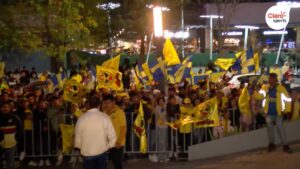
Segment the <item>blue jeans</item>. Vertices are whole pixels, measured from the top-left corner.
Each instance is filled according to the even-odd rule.
[[[95,156],[91,156],[89,157],[83,156],[83,169],[106,169],[107,167],[107,154],[105,151],[105,153]]]
[[[279,137],[281,141],[282,145],[287,145],[287,138],[283,125],[283,117],[281,116],[276,116],[268,115],[266,118],[267,125],[268,127],[268,131],[269,143],[274,144],[275,142],[275,134],[274,125],[275,123],[278,131],[278,133]]]
[[[16,152],[16,147],[12,147],[14,148],[5,149],[1,149],[0,147],[0,168],[3,168],[3,161],[7,162],[6,163],[6,169],[16,169],[15,161],[14,156]],[[1,158],[4,157],[4,159]]]

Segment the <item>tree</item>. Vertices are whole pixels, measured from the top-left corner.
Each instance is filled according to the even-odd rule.
[[[2,53],[17,50],[22,52],[29,53],[36,51],[42,51],[46,54],[54,57],[58,60],[64,58],[67,51],[74,49],[92,48],[99,45],[102,41],[96,38],[98,36],[93,33],[99,33],[101,29],[98,24],[104,19],[105,15],[96,8],[96,3],[102,2],[98,0],[86,0],[82,1],[78,0],[28,0],[26,1],[13,1],[9,3],[5,3],[1,4],[0,9],[2,11],[0,15],[0,37],[1,35],[0,50]]]

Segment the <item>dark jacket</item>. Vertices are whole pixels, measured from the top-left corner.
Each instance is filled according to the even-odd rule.
[[[12,148],[16,146],[18,142],[19,143],[22,144],[23,142],[23,129],[21,120],[15,115],[12,113],[8,114],[0,114],[0,139],[1,147],[4,148]]]

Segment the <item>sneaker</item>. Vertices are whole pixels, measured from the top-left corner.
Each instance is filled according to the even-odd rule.
[[[151,161],[153,160],[153,155],[149,155],[148,159]]]
[[[28,166],[36,167],[37,165],[38,164],[33,161],[30,161],[28,164]]]
[[[51,166],[50,160],[48,158],[45,163],[46,163],[46,166]]]
[[[276,145],[272,143],[270,143],[268,147],[268,152],[271,152],[275,150],[276,149]]]
[[[77,157],[79,158],[79,162],[82,163],[83,163],[83,158],[81,157]]]
[[[63,159],[63,154],[64,153],[60,152],[58,154],[58,161],[62,161]]]
[[[38,165],[39,167],[43,167],[44,165],[44,161],[42,160],[41,159]]]
[[[283,150],[284,152],[289,154],[293,153],[292,149],[287,145],[285,145],[284,147],[283,145]]]
[[[76,157],[74,156],[72,157],[71,158],[69,162],[70,163],[72,163],[76,162]]]
[[[25,157],[25,152],[21,152],[19,158],[20,161],[23,161]]]
[[[155,155],[153,155],[152,158],[152,162],[158,162],[158,157]]]
[[[63,160],[59,160],[56,162],[56,166],[60,166],[62,164]]]

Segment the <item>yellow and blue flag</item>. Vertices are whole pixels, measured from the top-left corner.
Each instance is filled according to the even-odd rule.
[[[158,60],[155,60],[149,64],[150,70],[153,76],[154,81],[157,82],[158,82],[164,79],[165,76],[166,78],[166,70],[164,62],[160,56],[159,58],[156,59]]]
[[[206,80],[209,76],[206,74],[195,74],[197,75],[193,75],[192,78],[192,83],[193,85],[197,85],[198,83],[202,81],[206,81]]]
[[[185,59],[182,64],[180,64],[173,66],[170,72],[170,75],[174,77],[175,81],[175,83],[179,83],[182,79],[190,78],[191,76],[191,70],[192,66],[191,57],[189,57]]]
[[[251,47],[246,50],[248,51],[244,51],[237,53],[236,58],[237,56],[237,59],[235,63],[233,64],[232,69],[235,70],[239,72],[239,74],[245,74],[253,72],[256,70],[255,59],[254,60],[254,55],[252,47]]]

